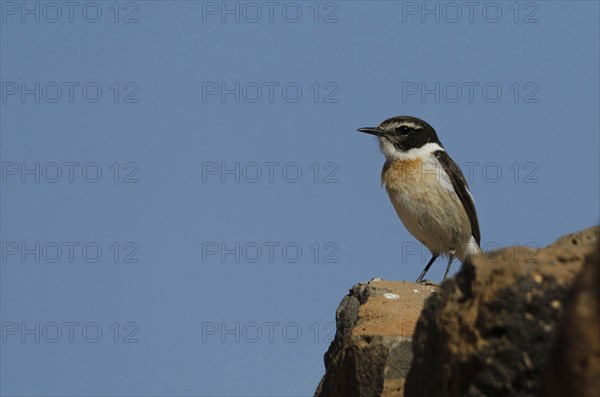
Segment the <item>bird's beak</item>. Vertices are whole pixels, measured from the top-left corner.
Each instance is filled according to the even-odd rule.
[[[384,134],[382,130],[380,128],[376,127],[367,127],[363,128],[359,128],[357,131],[374,135],[379,136],[383,136]]]

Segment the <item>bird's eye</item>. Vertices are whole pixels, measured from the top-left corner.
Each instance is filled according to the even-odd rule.
[[[407,126],[401,126],[397,128],[397,132],[403,134],[407,134],[410,130]]]

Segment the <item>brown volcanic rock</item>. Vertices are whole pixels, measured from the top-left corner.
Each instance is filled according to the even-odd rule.
[[[546,372],[543,378],[540,397],[560,397],[568,395],[586,397],[600,397],[600,253],[596,251],[586,258],[586,262],[572,289],[570,298],[563,317],[558,327],[557,334],[554,340],[550,359],[546,367]]]
[[[335,396],[353,397],[358,396],[398,396],[403,394],[404,378],[410,366],[412,355],[411,339],[414,327],[426,299],[436,288],[402,281],[397,282],[373,280],[372,281],[355,285],[341,302],[336,312],[336,336],[325,356],[326,373],[322,379],[315,394],[316,397]]]
[[[405,395],[410,397],[427,396],[537,396],[540,392],[542,374],[546,366],[555,337],[557,327],[563,316],[563,308],[570,307],[571,286],[583,263],[596,261],[600,228],[596,227],[564,237],[553,244],[538,251],[522,248],[510,248],[476,257],[472,263],[465,264],[454,278],[447,281],[427,302],[417,324],[413,338],[413,362],[405,382]],[[567,341],[580,344],[566,365],[580,364],[571,380],[589,379],[587,370],[595,365],[597,357],[593,349],[589,349],[587,340],[596,334],[585,331],[592,325],[587,303],[572,303],[580,309],[570,309],[574,317],[582,319],[581,330],[565,336]],[[590,292],[580,297],[585,302],[593,300]],[[575,389],[568,389],[567,395],[572,396]]]

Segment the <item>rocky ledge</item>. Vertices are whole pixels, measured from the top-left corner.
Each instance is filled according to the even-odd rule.
[[[374,280],[354,286],[342,301],[336,313],[337,329],[335,338],[325,356],[326,371],[314,396],[405,396],[409,397],[450,396],[565,396],[600,397],[600,227],[594,227],[562,238],[546,248],[535,250],[513,247],[479,256],[463,266],[457,274],[439,287],[426,286],[402,281],[397,282]]]

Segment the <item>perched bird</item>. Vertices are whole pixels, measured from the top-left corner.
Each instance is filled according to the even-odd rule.
[[[399,217],[409,232],[432,252],[432,257],[416,281],[420,283],[432,264],[440,255],[448,256],[448,263],[442,283],[446,279],[455,255],[463,262],[471,256],[481,253],[480,244],[480,231],[473,198],[461,170],[446,152],[433,127],[419,118],[407,116],[398,116],[386,120],[377,127],[361,128],[358,131],[378,136],[380,147],[386,159],[381,176],[382,182]]]

